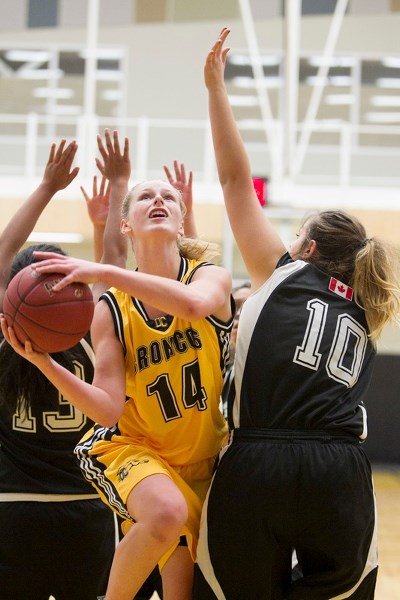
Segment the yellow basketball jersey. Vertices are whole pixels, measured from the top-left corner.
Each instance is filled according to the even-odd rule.
[[[116,333],[124,349],[126,369],[126,404],[113,437],[120,436],[150,448],[171,465],[180,465],[196,463],[217,454],[227,433],[227,425],[219,409],[220,396],[229,353],[229,335],[233,320],[224,323],[212,316],[192,322],[170,315],[149,319],[141,301],[113,288],[101,296],[110,306]],[[188,284],[198,267],[207,267],[207,263],[182,258],[178,280]]]

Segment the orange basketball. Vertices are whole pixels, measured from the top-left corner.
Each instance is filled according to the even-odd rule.
[[[91,290],[87,284],[74,282],[58,292],[53,291],[54,285],[63,278],[63,274],[39,274],[29,265],[16,274],[7,287],[3,303],[3,311],[8,325],[13,327],[18,340],[23,344],[29,338],[34,349],[39,351],[52,353],[64,351],[76,345],[89,330],[94,312],[94,304]]]

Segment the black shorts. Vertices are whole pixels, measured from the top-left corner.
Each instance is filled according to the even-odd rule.
[[[96,600],[97,596],[105,593],[109,572],[115,549],[117,529],[115,525],[116,521],[112,511],[99,499],[58,502],[0,502],[0,600],[47,600],[51,594],[58,600]]]
[[[234,432],[233,442],[222,455],[203,512],[197,559],[194,597],[198,600],[218,599],[235,600],[254,598],[273,600],[318,600],[338,597],[356,600],[373,599],[377,568],[375,501],[370,464],[358,442],[350,438],[304,432],[278,432],[249,435],[247,430]],[[292,575],[292,557],[295,549],[301,574]]]

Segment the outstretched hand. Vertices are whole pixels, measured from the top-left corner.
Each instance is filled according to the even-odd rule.
[[[66,140],[62,139],[58,147],[54,142],[51,146],[49,157],[45,169],[42,182],[51,188],[52,193],[65,188],[74,180],[79,171],[79,167],[74,167],[72,170],[72,164],[75,157],[78,146],[75,140],[71,142],[65,148]]]
[[[97,137],[97,142],[99,151],[103,160],[96,158],[96,164],[103,177],[107,178],[111,183],[118,179],[129,180],[131,172],[131,168],[129,152],[129,140],[125,136],[123,152],[121,150],[118,133],[114,129],[112,136],[109,130],[105,128],[105,146],[99,134]]]
[[[165,165],[163,166],[165,173],[170,184],[178,190],[181,194],[183,203],[186,210],[184,217],[184,233],[185,237],[198,238],[197,231],[193,209],[193,193],[192,191],[193,175],[192,171],[189,171],[189,175],[187,176],[184,164],[174,160],[175,180],[169,168]]]
[[[109,210],[110,200],[110,182],[103,176],[102,176],[99,189],[98,187],[97,176],[94,176],[93,180],[92,197],[87,193],[83,186],[79,186],[85,199],[89,217],[93,225],[98,225],[105,226]]]
[[[224,48],[223,46],[226,39],[230,32],[228,28],[224,27],[221,31],[219,37],[208,54],[206,59],[204,71],[205,84],[207,88],[216,87],[224,84],[224,73],[227,55],[229,51],[229,48]]]
[[[186,175],[186,171],[184,163],[180,163],[175,159],[173,163],[175,174],[175,179],[167,165],[162,166],[170,184],[177,189],[181,193],[183,202],[187,212],[192,211],[193,203],[192,185],[193,181],[193,174],[190,170],[188,176]]]

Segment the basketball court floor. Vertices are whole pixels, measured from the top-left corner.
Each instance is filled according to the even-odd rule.
[[[378,533],[379,569],[375,600],[400,600],[400,465],[395,469],[374,469],[374,476],[377,502],[378,520]]]

